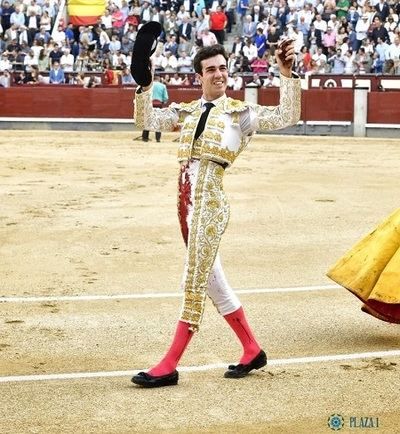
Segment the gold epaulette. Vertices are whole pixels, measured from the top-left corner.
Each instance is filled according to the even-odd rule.
[[[224,104],[224,112],[229,114],[237,112],[242,112],[244,111],[252,105],[248,103],[248,102],[235,99],[229,97],[225,99]]]
[[[187,103],[182,102],[180,103],[173,103],[169,106],[172,108],[179,111],[183,111],[189,113],[191,113],[197,109],[200,108],[200,100],[194,100],[193,102]]]

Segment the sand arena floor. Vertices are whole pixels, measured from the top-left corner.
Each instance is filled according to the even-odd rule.
[[[181,361],[180,386],[156,390],[140,390],[129,383],[131,374],[156,362],[169,344],[179,313],[181,298],[162,294],[178,292],[185,253],[176,218],[176,134],[163,134],[162,143],[133,141],[136,133],[3,131],[0,138],[0,288],[0,433],[16,433],[329,433],[328,416],[337,413],[344,417],[344,426],[339,432],[366,432],[397,433],[400,425],[400,355],[400,328],[362,314],[358,300],[326,279],[325,271],[343,252],[399,205],[400,140],[311,137],[257,136],[225,176],[225,188],[231,204],[231,220],[220,249],[225,271],[233,287],[244,291],[240,296],[252,325],[271,362],[269,366],[240,381],[223,379],[224,365],[239,360],[240,346],[208,300],[203,325]],[[363,429],[349,426],[360,423],[364,416],[380,422],[377,428]],[[274,291],[253,291],[268,288]]]

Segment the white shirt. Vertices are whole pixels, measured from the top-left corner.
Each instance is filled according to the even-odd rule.
[[[64,71],[67,72],[72,72],[73,70],[74,61],[74,57],[72,54],[68,54],[68,55],[65,54],[61,56],[60,60],[60,64]]]

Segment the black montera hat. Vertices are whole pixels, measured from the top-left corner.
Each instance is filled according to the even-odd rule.
[[[160,22],[151,21],[141,26],[137,34],[132,53],[131,72],[132,75],[137,84],[143,86],[148,86],[152,81],[150,57],[155,51],[157,44],[157,38],[160,36],[162,29]]]

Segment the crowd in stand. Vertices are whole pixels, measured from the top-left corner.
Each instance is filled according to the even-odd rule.
[[[161,41],[153,58],[154,69],[168,85],[193,85],[193,59],[199,47],[218,43],[225,44],[230,54],[228,65],[230,76],[229,86],[235,90],[244,86],[243,76],[252,76],[246,83],[255,86],[277,86],[276,76],[278,71],[274,56],[277,45],[284,36],[294,39],[297,60],[294,69],[301,74],[323,73],[346,74],[379,73],[400,75],[400,0],[198,0],[131,0],[110,0],[104,13],[94,25],[77,27],[61,21],[55,26],[60,0],[1,0],[0,15],[0,86],[8,86],[13,79],[13,84],[60,83],[81,84],[88,88],[100,84],[135,84],[129,70],[130,57],[139,25],[151,20],[161,22],[163,30]]]

